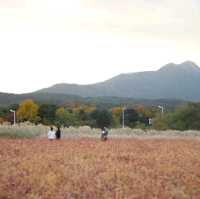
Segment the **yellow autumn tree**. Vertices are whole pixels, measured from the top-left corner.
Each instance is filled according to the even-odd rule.
[[[90,113],[96,110],[96,107],[91,105],[92,106],[86,105],[82,107],[84,108],[83,109],[85,113]]]
[[[87,105],[80,105],[72,108],[73,113],[81,113],[79,112],[84,111],[86,113],[90,113],[96,110],[96,107]]]
[[[38,122],[39,119],[38,114],[38,105],[36,104],[31,100],[24,100],[20,105],[17,111],[17,118],[18,122],[20,122],[29,121],[34,123]]]

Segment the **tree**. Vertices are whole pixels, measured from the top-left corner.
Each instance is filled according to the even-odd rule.
[[[175,112],[172,116],[170,126],[172,129],[185,130],[195,129],[196,130],[200,130],[200,103],[190,103],[188,104],[177,108]]]
[[[56,124],[58,126],[65,126],[66,122],[67,118],[68,120],[68,115],[66,111],[62,106],[61,108],[59,108],[57,109],[55,114]]]
[[[133,109],[129,109],[131,108],[127,109],[126,109],[124,113],[125,125],[133,128],[137,123],[135,122],[139,121],[139,116],[137,112],[138,111],[136,111]]]
[[[9,114],[9,109],[6,107],[0,107],[0,117],[2,118],[6,118]]]
[[[39,119],[38,112],[38,108],[37,104],[36,104],[31,100],[24,100],[19,106],[19,107],[17,111],[17,120],[20,122],[29,121],[35,123],[37,123]]]
[[[184,130],[188,130],[192,129],[196,130],[200,130],[200,103],[188,103],[190,104],[183,105],[179,107],[173,112],[165,113],[163,117],[162,118],[158,116],[154,119],[153,123],[153,127],[156,129],[160,129],[167,130],[165,129]]]
[[[59,126],[63,126],[67,127],[72,126],[77,126],[78,121],[75,114],[73,112],[69,111],[68,111],[63,107],[59,108],[56,111],[55,118],[56,116],[56,125]]]
[[[111,125],[112,121],[112,117],[111,113],[106,110],[95,110],[95,111],[91,113],[91,118],[96,121],[96,127],[101,128],[105,127],[109,127]]]
[[[57,107],[56,105],[48,104],[44,104],[40,105],[38,112],[39,116],[40,116],[41,120],[42,123],[47,125],[54,124],[55,120],[55,114]]]
[[[122,112],[122,108],[120,107],[115,107],[112,109],[112,113],[113,125],[115,127],[120,127],[121,120],[120,122],[120,120]]]
[[[163,117],[160,116],[160,113],[158,113],[153,119],[153,128],[157,130],[165,130],[170,129],[170,124],[172,124],[171,119],[172,121],[172,113],[165,113]]]
[[[138,114],[138,121],[139,119],[137,126],[137,127],[150,125],[149,124],[149,115],[148,117],[149,112],[147,112],[145,108],[143,107],[145,106],[137,106],[135,109],[135,110]]]

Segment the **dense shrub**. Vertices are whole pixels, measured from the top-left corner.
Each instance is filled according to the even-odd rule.
[[[153,127],[156,129],[161,130],[172,129],[184,131],[185,130],[200,130],[200,103],[189,103],[189,104],[179,107],[174,111],[176,112],[168,113],[166,114],[162,117],[158,115],[156,116],[158,117],[154,118]]]

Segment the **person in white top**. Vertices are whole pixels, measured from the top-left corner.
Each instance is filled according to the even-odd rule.
[[[48,139],[50,140],[54,140],[56,137],[55,132],[53,128],[54,127],[51,127],[48,133]]]

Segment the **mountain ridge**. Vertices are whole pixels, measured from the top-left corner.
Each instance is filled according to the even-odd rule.
[[[189,100],[196,101],[200,101],[200,93],[198,93],[197,87],[200,83],[200,69],[196,63],[189,61],[178,64],[170,63],[162,67],[156,71],[151,71],[131,73],[123,73],[119,75],[102,82],[91,84],[86,85],[72,84],[63,83],[54,85],[48,88],[41,89],[36,93],[51,93],[62,94],[77,95],[83,97],[94,97],[109,96],[124,97],[133,98],[154,99],[167,98]]]
[[[124,73],[99,83],[85,85],[73,84],[68,84],[66,83],[53,85],[53,87],[46,88],[35,92],[22,94],[4,93],[0,92],[0,106],[5,106],[11,104],[18,104],[25,99],[31,99],[39,103],[49,103],[61,105],[76,102],[84,103],[112,104],[139,104],[148,105],[148,106],[161,104],[171,106],[170,104],[178,105],[190,101],[200,101],[200,93],[197,86],[200,85],[200,68],[193,62],[188,61],[181,64],[170,63],[162,67],[156,71],[151,71],[131,73]]]

